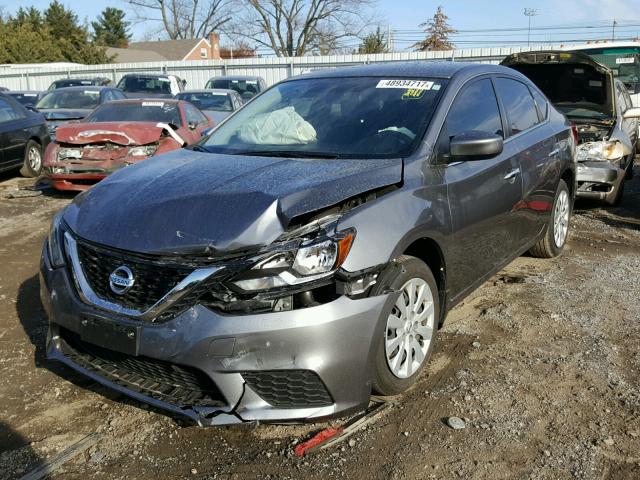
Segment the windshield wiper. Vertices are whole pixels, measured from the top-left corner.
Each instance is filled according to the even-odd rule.
[[[230,151],[225,153],[236,155],[258,156],[271,157],[294,158],[306,158],[329,159],[339,159],[340,157],[338,154],[325,152],[318,152],[292,151],[277,150],[273,151],[269,150],[259,151],[247,150],[245,151]]]
[[[208,153],[211,153],[208,149],[203,146],[198,144],[194,144],[189,148],[193,151]]]

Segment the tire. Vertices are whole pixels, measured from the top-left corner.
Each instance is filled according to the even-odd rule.
[[[620,206],[621,203],[624,196],[625,182],[626,184],[625,179],[623,179],[620,184],[619,184],[615,195],[613,199],[610,204],[615,207]]]
[[[28,177],[36,177],[40,175],[42,171],[42,159],[43,155],[42,148],[38,143],[30,139],[25,148],[25,152],[23,164],[20,170],[21,175]]]
[[[398,299],[389,311],[383,312],[383,329],[376,346],[372,379],[373,390],[383,396],[400,394],[413,385],[422,369],[427,364],[431,354],[440,316],[439,298],[437,284],[432,273],[425,263],[414,257],[402,255],[390,269],[384,272],[374,289],[374,295],[390,289],[400,291]],[[418,311],[409,313],[414,322],[404,320],[406,316],[399,307],[410,305],[409,296],[410,292],[414,292],[414,304]],[[416,301],[420,296],[420,292],[424,292],[423,302],[416,306]],[[387,345],[393,345],[387,353]],[[391,365],[396,365],[395,371]],[[411,361],[406,361],[410,357]]]
[[[568,188],[564,180],[561,179],[558,185],[550,217],[544,235],[529,251],[530,255],[539,258],[552,258],[558,256],[562,251],[566,243],[568,235],[569,223],[572,211],[571,199]],[[556,239],[556,230],[562,225],[563,231],[558,233]],[[562,223],[556,222],[558,216],[562,217]]]

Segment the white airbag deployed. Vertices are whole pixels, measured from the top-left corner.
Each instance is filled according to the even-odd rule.
[[[256,116],[243,125],[238,132],[238,136],[241,141],[249,144],[290,145],[307,144],[316,141],[316,131],[313,126],[297,113],[292,106]]]

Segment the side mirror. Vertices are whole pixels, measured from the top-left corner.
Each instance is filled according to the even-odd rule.
[[[197,124],[193,122],[189,122],[188,124],[188,128],[191,130],[195,130],[197,128]]]
[[[625,119],[635,119],[640,118],[640,107],[634,107],[630,108],[624,112],[623,117]]]
[[[450,142],[450,156],[459,160],[469,160],[484,159],[496,156],[503,152],[503,140],[502,136],[492,133],[474,130],[472,131],[464,132],[453,137]]]
[[[38,113],[39,113],[39,110],[34,106],[36,105],[25,105],[25,108],[33,112]]]

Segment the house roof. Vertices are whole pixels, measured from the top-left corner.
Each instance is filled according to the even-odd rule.
[[[148,52],[154,52],[160,55],[167,60],[183,60],[197,45],[203,41],[208,44],[207,40],[201,38],[197,39],[189,39],[173,40],[159,41],[139,42],[129,43],[129,49],[141,50]]]
[[[168,59],[158,53],[153,51],[129,48],[118,48],[109,47],[106,50],[108,56],[113,57],[113,63],[137,63],[142,62],[163,61]]]

